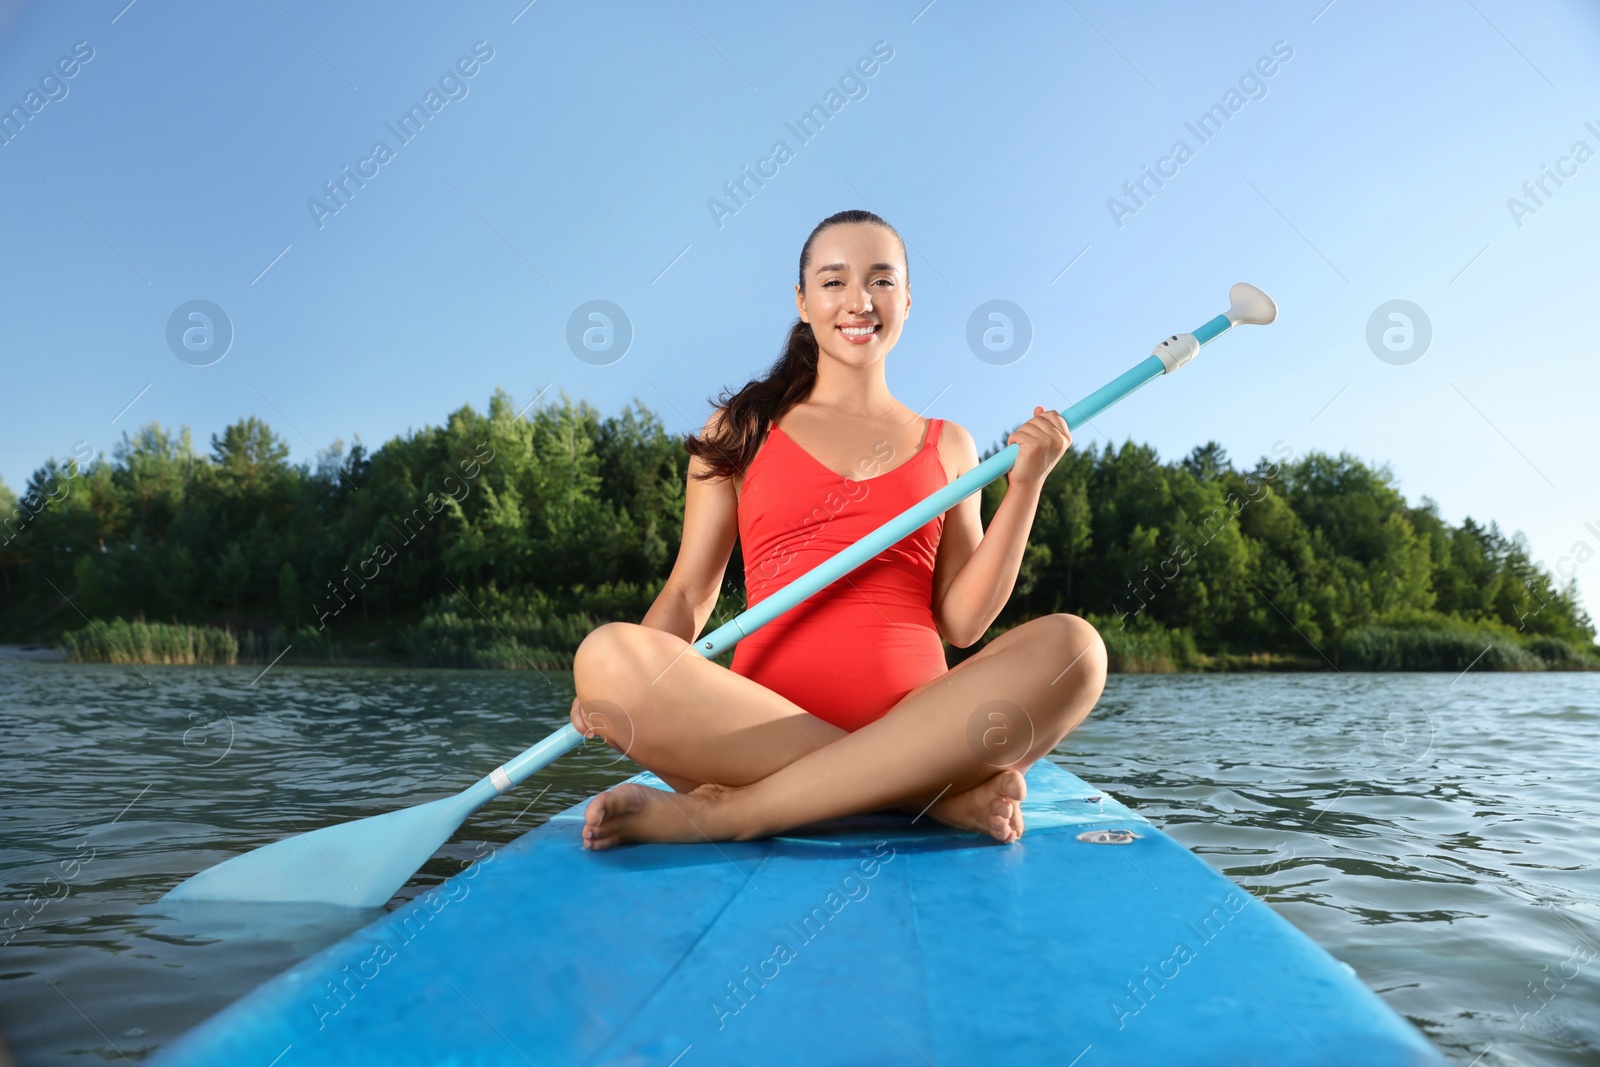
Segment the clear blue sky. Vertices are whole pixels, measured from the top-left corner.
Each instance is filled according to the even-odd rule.
[[[679,432],[704,420],[708,396],[765,368],[791,320],[798,247],[817,220],[849,206],[876,209],[910,241],[913,312],[887,373],[905,404],[965,424],[987,448],[1041,404],[1058,409],[1223,308],[1230,283],[1249,279],[1278,299],[1279,323],[1237,333],[1079,432],[1079,440],[1147,440],[1169,458],[1214,438],[1243,464],[1283,443],[1389,462],[1411,500],[1431,495],[1451,522],[1468,515],[1526,533],[1536,557],[1553,567],[1581,541],[1598,557],[1574,569],[1591,612],[1600,604],[1599,377],[1594,319],[1600,240],[1600,4],[1488,0],[996,5],[923,0],[839,8],[702,2],[325,5],[306,1],[0,3],[0,107],[24,106],[0,145],[1,475],[11,487],[79,441],[105,451],[142,422],[192,426],[197,446],[244,415],[264,416],[305,460],[337,438],[375,445],[506,387],[522,405],[548,386],[612,414],[637,397]],[[1020,305],[1035,331],[1028,354],[1003,367],[978,359],[965,342],[968,317],[992,298]],[[598,298],[623,307],[635,334],[625,358],[603,366],[577,359],[565,341],[573,309]],[[172,312],[197,298],[221,306],[235,330],[230,351],[209,367],[180,361],[166,342]],[[1395,298],[1421,306],[1433,328],[1429,350],[1410,364],[1382,362],[1367,345],[1368,317]],[[793,155],[720,227],[707,203],[781,140]],[[371,177],[319,225],[307,201],[363,165]],[[806,144],[787,127],[833,89],[844,104]],[[407,144],[387,127],[433,90],[437,111]],[[1172,175],[1136,204],[1122,190],[1146,166]],[[1188,127],[1216,103],[1227,117],[1204,143]],[[1113,219],[1112,196],[1138,210]],[[1191,155],[1161,164],[1181,139]],[[1544,177],[1538,204],[1522,188]]]

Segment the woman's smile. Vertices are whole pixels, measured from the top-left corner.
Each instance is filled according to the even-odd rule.
[[[849,343],[859,345],[869,343],[881,328],[881,324],[868,323],[863,325],[848,325],[839,327],[840,331]]]

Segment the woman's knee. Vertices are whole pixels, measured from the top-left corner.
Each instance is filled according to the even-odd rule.
[[[655,678],[674,658],[684,653],[687,642],[669,633],[630,622],[610,622],[597,627],[584,638],[575,653],[573,667],[576,685],[581,695],[619,699],[625,694],[637,691],[647,680]]]
[[[574,727],[587,735],[591,732],[614,749],[625,753],[632,744],[634,735],[633,712],[624,704],[631,705],[635,682],[630,667],[638,661],[642,626],[625,622],[610,622],[595,628],[583,639],[575,653],[573,668],[578,698],[574,703],[571,716]]]
[[[573,655],[573,678],[581,685],[587,680],[593,680],[613,657],[610,653],[614,645],[614,622],[607,622],[589,631],[578,644],[578,650]]]
[[[1047,696],[1043,702],[1043,717],[1038,725],[1041,735],[1035,756],[1048,752],[1089,715],[1103,690],[1106,676],[1107,658],[1104,642],[1097,629],[1083,618],[1064,612],[1032,620],[1038,624],[1042,654],[1037,659],[1039,671],[1036,682]]]
[[[629,624],[617,622],[610,622],[597,627],[584,637],[574,655],[573,669],[576,683],[581,688],[590,688],[604,679],[621,658],[619,654],[623,636],[622,632]]]
[[[1034,619],[1028,625],[1038,627],[1040,645],[1044,654],[1040,657],[1041,668],[1050,673],[1052,685],[1074,674],[1103,684],[1107,662],[1106,646],[1097,629],[1085,619],[1068,613],[1056,613]]]

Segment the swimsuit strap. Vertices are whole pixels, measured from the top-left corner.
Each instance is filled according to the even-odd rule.
[[[925,437],[925,443],[929,445],[937,445],[941,433],[944,420],[937,418],[929,419],[929,425]]]

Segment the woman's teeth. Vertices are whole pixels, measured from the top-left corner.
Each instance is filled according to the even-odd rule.
[[[847,337],[863,337],[868,336],[876,332],[877,328],[876,325],[871,327],[855,328],[841,328],[841,330]]]

